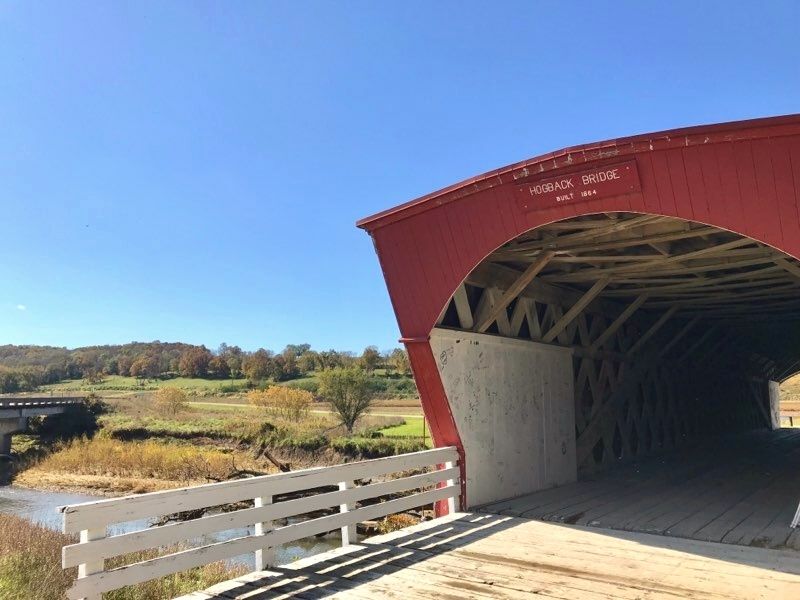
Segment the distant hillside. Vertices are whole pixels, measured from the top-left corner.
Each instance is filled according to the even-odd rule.
[[[33,390],[40,386],[67,380],[84,379],[90,382],[100,381],[104,376],[116,375],[141,379],[156,379],[176,376],[213,379],[246,378],[253,382],[290,380],[323,369],[356,364],[371,372],[378,368],[402,374],[409,373],[408,359],[404,350],[398,348],[382,354],[373,346],[366,347],[361,355],[333,350],[314,351],[309,344],[290,344],[280,354],[261,348],[253,352],[247,352],[238,347],[223,344],[214,352],[205,347],[178,342],[152,341],[115,345],[91,346],[72,349],[51,346],[13,345],[0,346],[0,393],[10,393]]]

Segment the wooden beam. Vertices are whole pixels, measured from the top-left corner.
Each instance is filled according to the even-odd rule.
[[[466,283],[482,288],[489,287],[497,287],[504,289],[512,284],[519,276],[521,271],[507,266],[488,262],[483,262],[467,276]],[[541,304],[555,304],[568,305],[577,302],[582,295],[581,291],[566,287],[545,283],[541,276],[534,279],[521,294],[532,299]],[[588,305],[587,310],[603,314],[607,317],[614,318],[622,312],[624,304],[618,301],[607,301],[602,297],[600,297]]]
[[[725,243],[669,257],[658,258],[650,262],[623,265],[618,267],[612,267],[605,269],[588,269],[565,275],[552,275],[544,277],[547,281],[556,282],[566,282],[590,280],[604,274],[616,276],[626,273],[651,273],[655,269],[692,259],[723,253],[727,250],[756,243],[748,238],[740,238]],[[682,274],[690,272],[681,266],[677,272]]]
[[[655,308],[661,308],[676,304],[689,307],[695,307],[701,305],[713,305],[744,304],[749,302],[782,298],[797,298],[800,291],[795,283],[776,285],[771,288],[758,290],[744,291],[714,295],[705,295],[676,297],[676,299],[652,301],[651,306]]]
[[[677,362],[683,362],[687,358],[713,335],[718,329],[718,325],[713,325],[677,358]]]
[[[753,285],[765,285],[765,281],[786,281],[786,276],[776,265],[754,271],[704,279],[682,279],[677,282],[673,279],[661,279],[657,278],[636,280],[640,285],[645,283],[645,287],[635,287],[610,290],[605,294],[609,297],[631,294],[649,293],[657,295],[661,292],[701,289],[709,287],[720,289],[728,289]],[[624,285],[632,282],[627,279],[623,279],[619,283]],[[658,285],[664,281],[667,285]]]
[[[661,328],[677,311],[679,307],[673,306],[665,312],[637,341],[628,351],[626,355],[631,356],[636,352]]]
[[[785,258],[779,258],[774,261],[776,265],[777,265],[795,277],[800,279],[800,267],[792,263]]]
[[[648,298],[648,294],[645,293],[636,298],[611,324],[602,334],[598,336],[590,346],[590,350],[594,352],[600,348],[610,337],[616,333],[619,329]]]
[[[659,358],[665,356],[677,342],[681,339],[692,329],[699,319],[699,317],[694,317],[687,322],[669,342],[660,349],[658,354]]]
[[[466,292],[465,285],[462,283],[457,289],[453,298],[461,329],[469,330],[473,328],[474,321],[471,309],[469,305],[468,298]]]
[[[603,226],[586,231],[558,236],[551,239],[534,241],[520,244],[513,250],[525,252],[533,250],[562,248],[580,241],[595,239],[605,236],[665,220],[664,216],[643,215],[623,220],[611,220],[603,221]]]
[[[596,251],[608,249],[618,249],[639,246],[646,246],[653,242],[657,243],[706,236],[720,231],[710,226],[692,230],[645,236],[621,238],[617,240],[596,242],[575,245],[561,244],[557,238],[542,244],[545,248],[561,252],[579,252]],[[498,250],[495,255],[502,256],[504,260],[523,260],[527,252],[517,248]],[[747,239],[741,238],[737,241],[744,239],[746,243],[753,244],[757,242]],[[536,252],[538,248],[530,250]]]
[[[502,292],[496,287],[487,287],[484,290],[475,312],[475,319],[479,322],[483,322],[493,306],[496,305]],[[502,310],[496,317],[498,331],[502,336],[510,337],[511,328],[507,313]]]
[[[617,387],[613,390],[605,402],[590,419],[585,428],[576,439],[576,447],[577,463],[579,467],[588,459],[597,441],[603,437],[603,431],[612,430],[618,419],[618,410],[622,403],[635,397],[637,389],[647,373],[657,361],[651,356],[638,361],[634,361],[632,368],[626,371],[624,376]]]
[[[544,342],[550,342],[558,336],[583,310],[612,280],[608,277],[602,277],[560,318],[542,338]]]
[[[506,289],[502,296],[489,310],[485,317],[479,322],[475,328],[476,331],[483,332],[495,321],[500,313],[505,310],[512,301],[519,296],[522,292],[550,261],[554,257],[554,252],[550,251],[546,251],[539,256],[519,277],[513,284]]]

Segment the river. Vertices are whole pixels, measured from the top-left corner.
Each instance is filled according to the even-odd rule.
[[[79,494],[34,490],[11,485],[0,487],[0,513],[17,515],[46,526],[55,530],[61,530],[61,515],[57,510],[58,506],[99,500],[103,497]],[[276,550],[276,564],[284,564],[338,547],[341,544],[337,533],[320,538],[309,538],[280,546]],[[242,529],[230,530],[202,538],[200,541],[207,543],[235,538],[254,533],[252,529]],[[141,520],[115,525],[109,528],[109,534],[113,535],[143,529],[149,523]],[[232,563],[244,564],[254,568],[254,560],[251,553],[231,560]]]

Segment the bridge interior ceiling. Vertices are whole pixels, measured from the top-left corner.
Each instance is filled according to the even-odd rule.
[[[769,424],[768,403],[764,399],[770,380],[780,381],[800,369],[800,265],[796,259],[752,239],[711,226],[667,217],[627,213],[603,213],[552,223],[526,233],[500,247],[475,268],[457,290],[439,318],[438,326],[567,346],[573,349],[577,455],[579,468],[585,472],[660,449],[671,448],[682,441],[714,430],[753,429]]]

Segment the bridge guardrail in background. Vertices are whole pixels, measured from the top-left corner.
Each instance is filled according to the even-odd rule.
[[[63,568],[79,566],[78,578],[67,594],[70,599],[99,599],[102,593],[247,553],[255,553],[256,571],[272,565],[273,548],[281,544],[341,529],[342,546],[356,542],[356,524],[447,499],[450,512],[454,512],[459,494],[458,454],[453,446],[389,457],[317,468],[59,507],[63,515],[64,533],[80,533],[80,542],[63,548]],[[165,547],[201,536],[252,525],[256,526],[254,534],[170,553],[160,557],[107,570],[103,567],[106,559],[137,551]],[[251,507],[107,537],[107,527],[112,524],[234,503],[249,500]],[[338,506],[340,512],[273,528],[271,522]],[[433,471],[365,485],[356,485],[359,480],[433,466]],[[356,508],[356,502],[416,490],[413,494]],[[274,496],[303,491],[317,491],[311,495],[273,503]],[[319,491],[328,486],[337,486],[339,491]]]
[[[60,398],[56,397],[50,398],[32,398],[28,399],[22,398],[4,398],[0,396],[0,408],[24,408],[48,406],[61,406],[75,404],[80,404],[85,402],[84,398]]]

